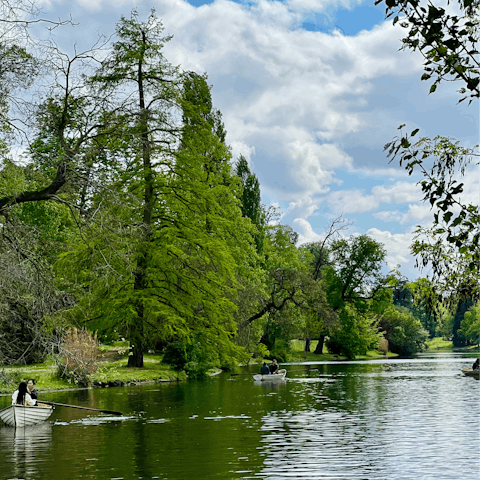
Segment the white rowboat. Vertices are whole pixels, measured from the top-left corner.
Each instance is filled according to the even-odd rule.
[[[280,381],[285,380],[287,372],[285,369],[279,370],[279,373],[275,374],[265,374],[267,375],[257,374],[253,376],[253,377],[255,381],[263,381],[276,382]]]
[[[14,427],[23,427],[37,424],[47,420],[53,412],[54,408],[53,406],[34,406],[12,405],[0,411],[0,417],[6,425]]]

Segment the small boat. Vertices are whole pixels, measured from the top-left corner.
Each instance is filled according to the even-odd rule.
[[[12,405],[0,410],[0,417],[6,425],[14,427],[23,427],[37,424],[47,420],[53,412],[54,407],[49,405],[41,406],[36,406]]]
[[[258,374],[254,375],[253,377],[255,381],[270,381],[268,382],[276,381],[280,381],[285,380],[287,372],[285,369],[281,369],[277,374],[264,374],[266,375]]]
[[[468,376],[476,378],[476,379],[480,379],[480,370],[478,369],[474,370],[470,368],[462,368],[462,371],[465,376]]]

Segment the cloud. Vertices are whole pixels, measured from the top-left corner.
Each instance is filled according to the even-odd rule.
[[[342,213],[347,214],[368,212],[376,209],[379,205],[379,201],[372,195],[364,195],[361,190],[345,190],[341,191],[337,191],[333,192],[328,196],[327,201],[332,211],[336,213]]]
[[[423,196],[421,191],[421,187],[411,182],[398,182],[393,185],[379,185],[372,188],[372,193],[380,202],[397,204],[401,203],[418,202],[422,200]]]
[[[314,231],[310,223],[306,220],[302,218],[297,218],[292,222],[295,230],[299,235],[298,244],[301,245],[305,243],[316,242],[321,240],[322,236]]]
[[[287,172],[293,159],[304,173],[314,170],[313,179],[305,184],[295,174],[292,178],[294,185],[286,185],[287,190],[296,191],[298,187],[325,193],[326,184],[336,180],[333,172],[348,165],[353,169],[354,159],[346,154],[338,140],[355,132],[359,134],[377,120],[371,117],[366,125],[364,109],[368,108],[367,100],[374,92],[373,79],[384,75],[405,76],[418,71],[421,67],[414,55],[397,55],[401,31],[387,22],[369,31],[362,31],[355,37],[307,31],[300,28],[304,8],[326,10],[333,2],[274,2],[259,1],[250,6],[222,0],[195,9],[181,0],[163,0],[157,5],[169,33],[174,33],[181,41],[172,40],[165,48],[167,57],[184,68],[208,72],[210,81],[214,86],[212,93],[215,103],[223,113],[228,133],[227,141],[241,142],[248,147],[255,147],[254,164],[260,169],[269,167],[276,163],[283,163]],[[324,162],[327,147],[331,149],[330,164],[319,165],[311,158],[317,156]],[[258,148],[259,137],[266,147]],[[353,6],[357,2],[345,2],[345,6]],[[257,161],[257,156],[263,156],[263,161]],[[392,119],[392,124],[398,125],[398,121]]]
[[[392,269],[396,267],[396,265],[401,265],[404,270],[411,268],[413,261],[410,252],[410,245],[412,242],[414,234],[410,232],[398,234],[393,234],[389,231],[382,231],[376,228],[371,228],[365,233],[377,241],[385,245],[387,252],[387,256],[386,261],[389,268]]]

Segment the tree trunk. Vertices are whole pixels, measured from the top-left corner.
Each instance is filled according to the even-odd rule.
[[[323,334],[319,336],[318,343],[314,352],[314,354],[323,354],[323,348],[325,339],[325,335]]]
[[[309,353],[311,352],[310,348],[311,342],[310,336],[309,338],[308,336],[305,341],[305,343],[304,352]]]
[[[138,336],[135,344],[131,345],[128,360],[127,367],[134,367],[141,368],[144,366],[143,357],[143,341]]]

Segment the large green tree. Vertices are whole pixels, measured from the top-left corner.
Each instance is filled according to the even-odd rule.
[[[254,255],[250,225],[242,216],[237,195],[240,186],[237,177],[230,172],[230,152],[224,141],[225,135],[219,112],[212,108],[210,92],[205,77],[189,72],[183,74],[162,56],[162,47],[169,38],[163,36],[163,28],[153,11],[146,22],[141,22],[134,11],[130,19],[123,17],[117,27],[117,39],[111,53],[91,80],[110,101],[110,111],[114,111],[120,126],[103,138],[105,166],[114,170],[110,185],[94,196],[90,210],[96,218],[87,219],[85,241],[79,242],[62,262],[72,275],[84,271],[89,292],[83,297],[90,328],[114,329],[125,334],[130,342],[129,366],[143,366],[143,352],[147,341],[178,342],[184,351],[190,372],[195,375],[202,373],[192,365],[201,361],[203,371],[210,366],[235,359],[241,352],[233,342],[236,326],[233,316],[235,310],[236,276]]]
[[[391,277],[382,272],[385,262],[386,252],[384,246],[366,235],[359,235],[333,241],[330,247],[330,258],[331,266],[326,267],[324,273],[327,286],[328,299],[332,309],[339,314],[340,322],[340,328],[331,335],[328,343],[329,349],[353,358],[360,353],[365,353],[370,348],[375,347],[378,342],[377,328],[378,316],[391,302],[391,293],[388,287]]]

